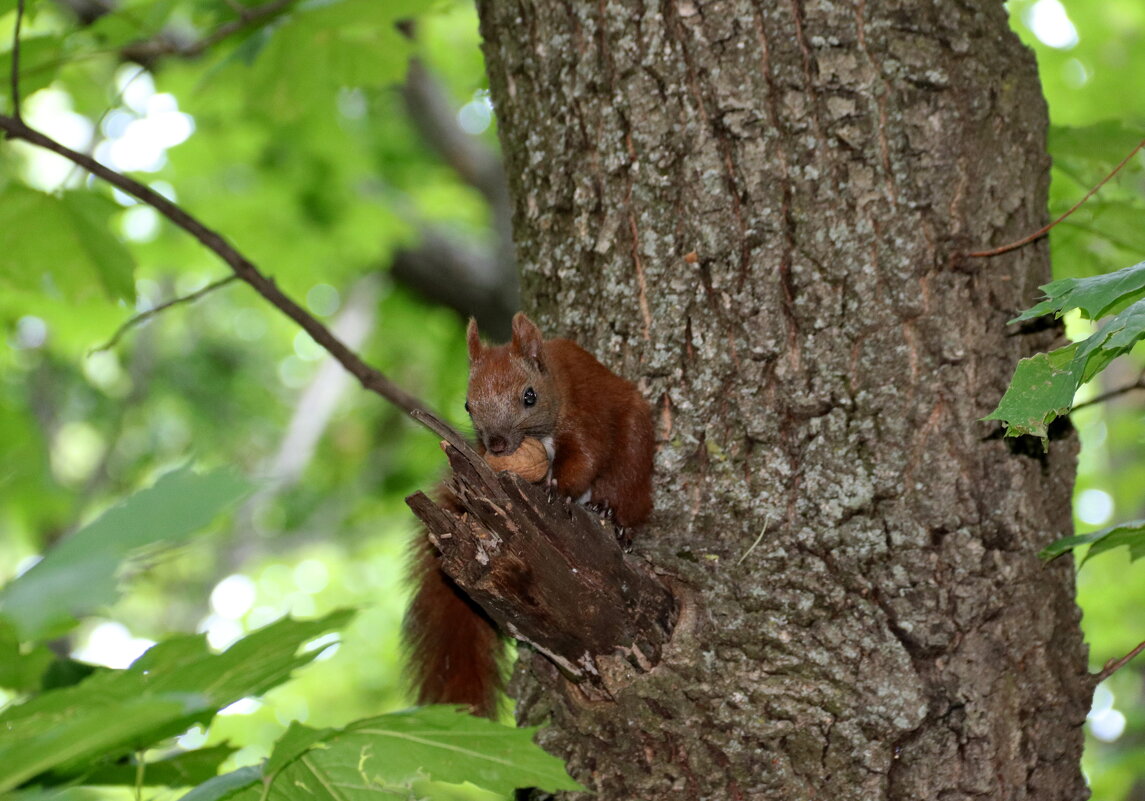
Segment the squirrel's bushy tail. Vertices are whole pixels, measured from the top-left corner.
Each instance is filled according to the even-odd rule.
[[[496,629],[483,612],[464,595],[440,568],[438,555],[423,532],[419,532],[410,556],[409,575],[414,594],[404,620],[402,634],[407,660],[407,670],[419,704],[460,704],[468,706],[473,714],[491,718],[496,716],[503,683],[502,667],[504,644]]]

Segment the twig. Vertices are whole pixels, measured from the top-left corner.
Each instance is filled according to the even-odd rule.
[[[769,521],[769,517],[765,517],[765,521],[762,529],[760,533],[752,544],[744,553],[737,562],[737,566],[743,563],[743,562],[758,545],[767,531]]]
[[[229,36],[282,11],[298,0],[274,0],[266,4],[246,10],[239,19],[224,23],[201,39],[184,45],[159,31],[150,38],[142,38],[121,47],[94,49],[57,59],[48,59],[27,69],[29,75],[55,69],[66,64],[74,64],[82,60],[116,54],[123,60],[134,61],[146,69],[153,66],[156,59],[170,55],[186,58],[194,58]],[[119,8],[112,8],[110,4],[97,0],[98,4],[109,14],[113,12],[141,30],[145,27],[141,21]]]
[[[104,122],[108,115],[121,104],[129,87],[144,74],[148,72],[147,67],[139,66],[137,70],[119,89],[116,96],[111,104],[105,107],[101,114],[92,127],[93,134],[86,150],[87,155],[93,155],[99,140],[96,133],[101,130]],[[73,163],[67,174],[58,185],[58,189],[62,190],[70,184],[73,178],[81,169],[78,165]]]
[[[422,410],[415,410],[410,413],[413,418],[449,443],[453,447],[464,454],[472,460],[479,461],[481,457],[477,455],[465,438],[450,426],[430,413]]]
[[[122,48],[121,54],[126,58],[145,64],[162,55],[175,55],[185,58],[195,58],[219,42],[252,25],[278,14],[297,1],[295,0],[273,0],[262,5],[239,11],[239,18],[221,25],[210,34],[188,44],[183,44],[165,36],[161,33],[150,39],[143,39]]]
[[[20,90],[19,86],[20,64],[20,36],[25,7],[25,0],[17,0],[17,13],[15,21],[13,37],[11,72],[10,76],[11,84],[11,94],[13,110],[13,115],[17,121],[22,121]]]
[[[365,389],[374,392],[407,412],[427,409],[424,403],[395,384],[377,370],[371,367],[333,335],[328,329],[280,290],[272,279],[262,274],[257,267],[220,235],[177,205],[148,187],[100,163],[91,157],[73,150],[25,124],[21,119],[0,114],[0,130],[6,131],[11,138],[21,139],[62,156],[153,208],[173,223],[189,233],[223,260],[236,275],[301,327],[351,373]]]
[[[263,5],[251,8],[242,8],[238,19],[222,25],[211,34],[179,51],[180,55],[189,56],[196,56],[220,41],[250,25],[272,16],[292,5],[297,0],[274,0]]]
[[[1098,684],[1107,679],[1115,672],[1124,666],[1145,649],[1145,640],[1139,644],[1125,656],[1118,659],[1112,659],[1107,662],[1100,672],[1091,675],[1094,681],[1094,685]]]
[[[1070,216],[1130,161],[1135,154],[1145,146],[1145,139],[1142,139],[1118,165],[1097,184],[1079,201],[1072,207],[1053,221],[1032,234],[1014,242],[990,250],[973,252],[965,254],[969,257],[983,258],[999,255],[1022,247],[1040,238],[1061,222]]]
[[[1084,407],[1100,403],[1117,396],[1138,389],[1145,389],[1145,372],[1144,370],[1134,383],[1111,390],[1073,406],[1070,411],[1071,414]]]
[[[131,317],[120,326],[109,340],[103,344],[90,350],[88,356],[108,350],[115,346],[128,331],[142,324],[152,317],[173,306],[194,302],[217,289],[238,280],[239,275],[233,274],[224,278],[211,283],[193,293],[172,299]]]

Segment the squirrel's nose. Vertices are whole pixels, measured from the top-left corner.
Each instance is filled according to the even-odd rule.
[[[492,436],[487,443],[488,450],[495,454],[503,454],[507,449],[508,444],[505,438],[500,436]]]

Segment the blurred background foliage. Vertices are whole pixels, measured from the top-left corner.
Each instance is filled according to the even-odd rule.
[[[347,380],[308,337],[245,286],[233,283],[163,312],[100,351],[128,318],[226,277],[228,271],[202,246],[145,208],[43,152],[6,142],[0,158],[0,583],[18,574],[68,531],[181,463],[234,466],[257,486],[216,529],[152,560],[131,577],[129,592],[56,646],[88,661],[123,667],[151,643],[175,632],[203,630],[216,648],[287,613],[309,617],[350,605],[362,608],[337,648],[262,699],[237,703],[211,727],[210,739],[238,744],[232,766],[262,758],[291,719],[323,727],[407,706],[395,644],[404,601],[400,566],[414,525],[403,496],[432,485],[443,466],[435,439]],[[462,427],[465,376],[462,318],[472,311],[494,332],[516,305],[504,192],[473,7],[462,0],[351,0],[300,3],[245,0],[29,0],[22,61],[24,112],[30,123],[151,185],[218,229],[296,299],[346,338],[365,358]],[[1037,54],[1052,121],[1052,212],[1064,211],[1116,164],[1145,131],[1145,3],[1129,0],[1012,0],[1013,27]],[[1145,392],[1127,392],[1074,414],[1083,444],[1075,507],[1079,532],[1145,515]],[[1056,277],[1097,274],[1145,260],[1145,172],[1137,161],[1050,237]],[[1118,672],[1097,694],[1085,764],[1097,799],[1145,799],[1145,665],[1145,660]],[[1094,669],[1145,639],[1145,567],[1117,551],[1088,563],[1078,577]],[[1103,374],[1091,397],[1138,381],[1145,363],[1137,353]],[[16,0],[0,0],[0,72],[7,75]],[[108,222],[116,237],[74,237]],[[6,114],[13,108],[6,78],[0,96]],[[183,743],[197,746],[206,736],[194,729]]]
[[[234,706],[212,726],[210,738],[241,744],[235,766],[263,757],[291,719],[322,727],[408,706],[397,661],[397,631],[404,605],[401,565],[414,522],[402,499],[433,484],[443,465],[435,438],[345,378],[308,336],[243,284],[226,285],[196,303],[173,307],[125,334],[115,346],[95,353],[131,315],[201,288],[229,273],[212,253],[152,212],[51,155],[19,143],[5,143],[0,156],[0,305],[0,583],[19,573],[69,530],[181,463],[235,466],[258,487],[221,526],[146,565],[119,602],[83,624],[65,645],[80,658],[122,668],[151,643],[177,631],[204,631],[216,648],[287,613],[310,618],[347,605],[362,608],[335,651],[265,697]],[[392,274],[397,259],[417,260],[424,240],[448,237],[461,260],[497,247],[493,211],[473,181],[449,166],[449,143],[436,146],[411,118],[412,104],[445,103],[455,135],[496,156],[474,10],[469,3],[351,0],[330,4],[133,1],[112,4],[34,0],[25,19],[23,109],[29,123],[147,182],[223,233],[286,291],[356,347],[367,360],[464,428],[465,363],[462,320],[456,312],[424,298]],[[95,212],[110,220],[132,278],[127,287],[94,269],[66,229],[72,218],[25,187],[107,199]],[[0,0],[0,49],[11,45],[15,1]],[[411,56],[424,65],[420,100],[405,82]],[[194,730],[183,743],[196,746],[203,737]],[[12,110],[5,77],[3,108]],[[0,52],[6,77],[11,53]]]
[[[1050,210],[1053,217],[1067,210],[1115,166],[1145,135],[1145,4],[1135,0],[1014,0],[1008,4],[1014,29],[1036,53],[1052,125],[1049,148],[1053,161]],[[1082,443],[1074,503],[1075,523],[1078,534],[1145,516],[1145,392],[1139,388],[1077,410],[1071,417]],[[1055,278],[1088,276],[1123,268],[1145,260],[1145,161],[1140,154],[1094,198],[1049,235]],[[1087,726],[1087,746],[1083,764],[1097,801],[1145,800],[1145,660],[1138,658],[1098,687]],[[1145,560],[1130,563],[1128,550],[1121,548],[1087,562],[1078,572],[1078,597],[1093,670],[1133,649],[1145,636]],[[1078,404],[1138,383],[1145,369],[1145,354],[1139,346],[1081,391]],[[1066,317],[1068,335],[1079,340],[1093,331],[1075,315]]]

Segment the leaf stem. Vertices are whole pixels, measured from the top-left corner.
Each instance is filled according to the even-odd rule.
[[[135,801],[142,801],[142,795],[146,764],[144,758],[144,753],[143,749],[136,751],[136,770],[134,790]]]
[[[1136,381],[1132,383],[1106,392],[1087,400],[1072,406],[1070,410],[1070,414],[1082,408],[1100,403],[1125,393],[1138,389],[1145,389],[1145,371],[1143,371]]]
[[[1068,210],[1050,223],[1031,234],[1019,240],[990,250],[972,252],[965,254],[969,257],[984,258],[996,256],[1022,247],[1040,238],[1046,234],[1054,227],[1070,216],[1087,201],[1131,160],[1133,156],[1145,146],[1145,139],[1142,139],[1117,166],[1100,181],[1079,201]]]

